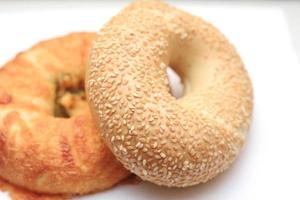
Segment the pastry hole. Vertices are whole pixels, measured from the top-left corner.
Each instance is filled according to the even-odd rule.
[[[71,115],[78,111],[75,111],[83,107],[82,104],[86,104],[86,100],[84,86],[84,80],[80,79],[77,77],[70,74],[63,74],[59,75],[56,81],[56,93],[54,107],[54,117],[68,118],[72,116]]]
[[[184,88],[182,82],[181,77],[170,67],[167,68],[167,73],[169,81],[169,83],[171,90],[171,94],[177,99],[181,98],[183,95]]]

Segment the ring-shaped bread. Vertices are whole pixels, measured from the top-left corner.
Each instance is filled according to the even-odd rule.
[[[129,174],[116,159],[99,136],[86,101],[84,91],[84,77],[90,46],[96,35],[92,33],[74,33],[61,37],[52,39],[38,43],[28,50],[19,54],[0,69],[0,176],[6,180],[17,185],[37,192],[57,194],[82,194],[107,189],[118,182]]]
[[[196,184],[200,182],[205,182],[226,169],[237,156],[243,144],[250,123],[252,108],[252,88],[250,80],[241,60],[235,49],[222,34],[213,26],[200,18],[179,10],[159,1],[137,1],[127,7],[109,21],[100,31],[97,38],[92,47],[86,85],[88,98],[94,114],[97,119],[101,134],[112,151],[125,167],[145,180],[161,185],[182,187]],[[167,66],[172,67],[182,78],[185,90],[181,98],[177,99],[171,95],[166,70]]]

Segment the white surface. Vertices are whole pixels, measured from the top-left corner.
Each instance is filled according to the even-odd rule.
[[[255,99],[253,121],[246,145],[239,157],[230,169],[210,182],[192,187],[182,189],[159,187],[149,183],[142,183],[138,185],[122,185],[98,194],[77,198],[82,200],[107,199],[150,199],[161,200],[170,199],[174,200],[181,199],[207,199],[211,200],[228,199],[232,200],[275,199],[300,199],[299,187],[300,171],[300,163],[299,159],[300,147],[299,143],[300,137],[299,115],[300,111],[300,68],[292,48],[291,42],[285,20],[281,10],[275,7],[270,8],[264,7],[235,6],[231,7],[204,6],[194,3],[182,3],[176,2],[175,5],[196,15],[200,15],[217,26],[236,46],[242,57],[253,82]],[[0,23],[1,27],[0,36],[0,63],[4,63],[18,52],[26,49],[39,40],[67,33],[71,31],[80,31],[85,30],[96,31],[125,4],[103,4],[99,2],[94,5],[83,6],[75,4],[71,7],[63,6],[54,9],[51,5],[46,9],[39,6],[31,6],[30,11],[24,12],[17,7],[6,10],[0,5]],[[8,199],[4,193],[0,193],[0,199]]]

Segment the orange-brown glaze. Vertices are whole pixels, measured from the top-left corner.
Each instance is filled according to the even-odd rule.
[[[37,192],[56,194],[82,194],[107,189],[129,175],[128,171],[118,162],[97,133],[97,128],[91,115],[82,89],[90,45],[95,36],[95,33],[75,33],[65,36],[41,42],[35,45],[30,49],[19,54],[0,69],[0,176],[12,183]]]

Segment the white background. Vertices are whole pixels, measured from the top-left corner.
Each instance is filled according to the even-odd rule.
[[[246,145],[239,157],[229,170],[208,183],[182,189],[159,187],[147,182],[136,185],[121,185],[101,193],[79,198],[83,200],[104,199],[152,199],[158,200],[198,199],[213,200],[228,199],[232,200],[275,199],[300,199],[300,143],[300,104],[300,67],[293,49],[286,20],[281,9],[276,6],[252,6],[248,4],[234,4],[230,6],[214,4],[202,4],[195,2],[180,2],[176,1],[171,4],[197,15],[203,17],[218,27],[236,46],[242,57],[253,82],[254,92],[254,110],[252,126],[248,136]],[[122,2],[106,3],[101,2],[79,3],[72,3],[67,2],[61,3],[16,3],[0,2],[0,64],[7,61],[20,51],[28,48],[40,40],[68,33],[72,31],[97,31],[109,18],[117,13],[126,3]],[[5,193],[0,193],[0,199],[9,199]]]

